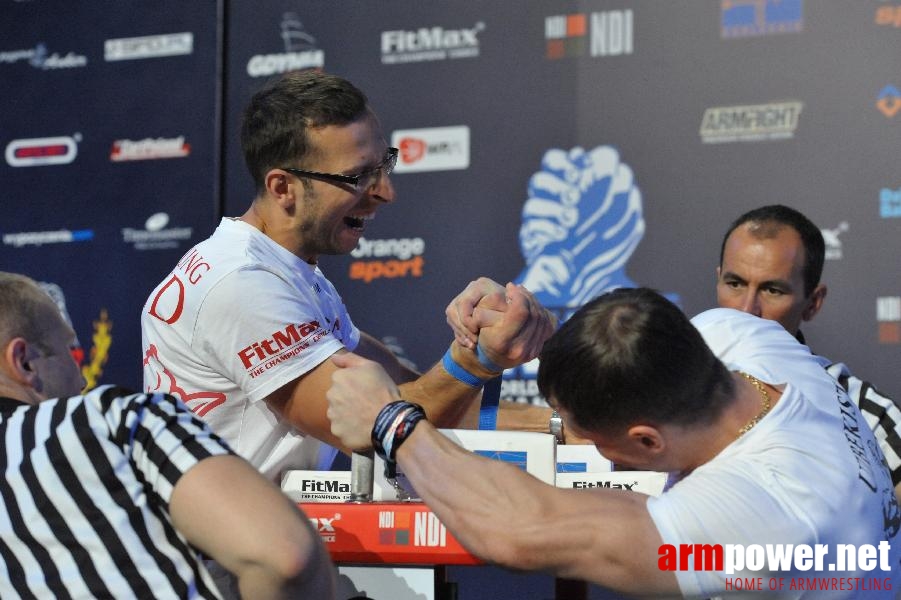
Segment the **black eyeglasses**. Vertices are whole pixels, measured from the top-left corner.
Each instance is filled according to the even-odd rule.
[[[389,147],[383,160],[378,166],[354,175],[335,174],[310,171],[287,167],[281,169],[297,176],[314,178],[330,182],[346,184],[353,187],[358,192],[370,189],[379,179],[381,174],[390,175],[396,165],[399,150],[393,147]]]

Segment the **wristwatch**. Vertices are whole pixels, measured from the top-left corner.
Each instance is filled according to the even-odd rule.
[[[549,422],[549,432],[555,437],[558,444],[564,444],[564,437],[563,422],[557,411],[553,409]]]

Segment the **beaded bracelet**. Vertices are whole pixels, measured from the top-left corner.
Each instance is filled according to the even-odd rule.
[[[396,478],[396,453],[401,444],[407,439],[419,421],[426,418],[424,409],[420,405],[400,400],[389,403],[379,412],[372,429],[371,436],[374,450],[385,460],[385,477],[391,479]]]

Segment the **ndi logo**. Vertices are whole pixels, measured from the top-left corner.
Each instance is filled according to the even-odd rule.
[[[546,57],[550,59],[558,59],[570,56],[582,56],[588,47],[590,57],[599,57],[627,55],[633,54],[634,42],[633,11],[628,9],[597,12],[589,14],[554,15],[545,18]]]

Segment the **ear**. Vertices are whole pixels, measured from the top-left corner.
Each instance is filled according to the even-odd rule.
[[[280,169],[272,169],[266,174],[265,179],[267,194],[274,199],[277,204],[283,208],[289,208],[293,205],[295,200],[294,195],[296,189],[304,190],[301,184],[295,186],[290,183],[289,175],[284,171]]]
[[[716,268],[715,275],[716,273],[716,282],[719,282],[721,274],[722,269],[720,265],[719,264]]]
[[[812,292],[802,313],[802,319],[805,321],[810,321],[820,310],[823,304],[827,294],[827,288],[825,284],[819,284]]]
[[[18,337],[10,340],[4,349],[2,357],[4,364],[4,369],[15,382],[30,387],[35,387],[38,379],[37,373],[30,362],[39,356],[33,346],[28,344],[24,338]]]
[[[634,425],[628,429],[627,435],[630,441],[634,446],[635,451],[646,453],[650,455],[660,455],[666,448],[666,441],[660,430],[655,427],[648,425]]]

